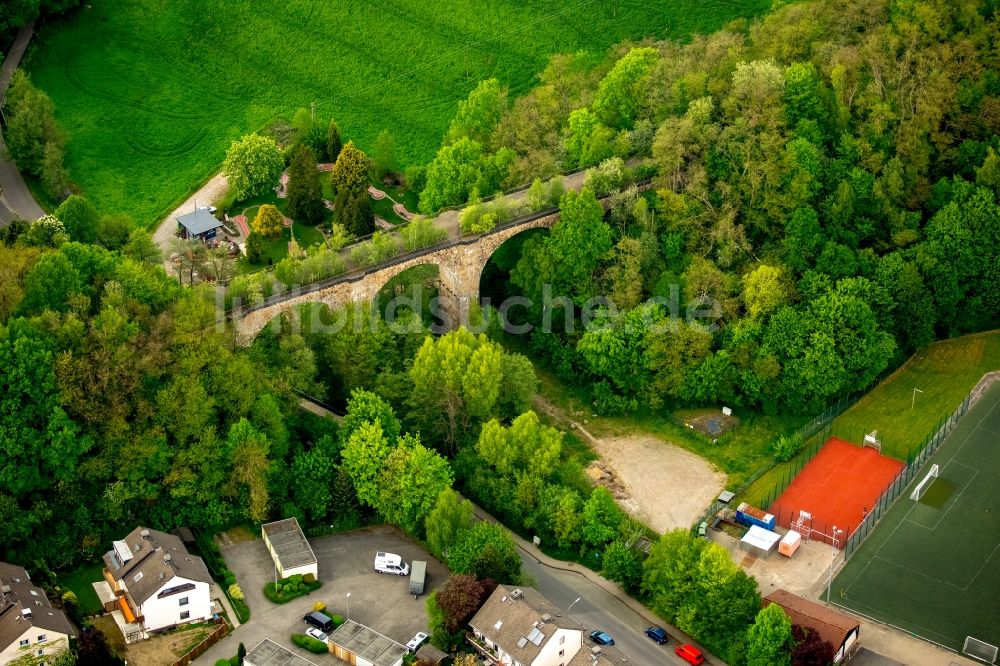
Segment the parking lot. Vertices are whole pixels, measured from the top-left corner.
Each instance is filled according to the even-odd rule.
[[[229,567],[235,574],[251,610],[250,620],[201,656],[195,663],[212,665],[217,660],[235,655],[239,642],[249,650],[266,637],[319,663],[337,663],[333,655],[313,655],[292,646],[290,638],[291,633],[304,633],[306,626],[302,619],[317,600],[326,603],[328,615],[337,614],[365,625],[405,645],[419,631],[427,631],[426,599],[428,594],[442,584],[448,576],[446,567],[427,553],[422,547],[392,527],[382,526],[309,540],[318,560],[321,589],[280,606],[270,602],[263,594],[263,586],[275,576],[274,564],[261,538],[223,547],[222,553]],[[374,554],[380,550],[398,554],[408,563],[415,559],[427,561],[426,592],[416,600],[409,592],[409,577],[375,574],[373,567]]]

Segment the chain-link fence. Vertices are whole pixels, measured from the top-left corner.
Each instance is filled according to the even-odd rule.
[[[887,488],[861,523],[847,539],[845,549],[845,560],[851,556],[869,535],[882,515],[905,490],[911,481],[921,473],[924,466],[954,429],[960,420],[978,400],[989,386],[1000,378],[1000,372],[993,372],[985,375],[962,401],[951,415],[943,418],[934,431],[916,451],[907,456],[906,466]]]
[[[839,399],[802,426],[793,436],[803,441],[803,448],[791,461],[789,468],[774,485],[761,496],[768,500],[760,503],[764,508],[768,507],[788,486],[805,465],[815,456],[829,438],[833,420],[858,401],[860,393]],[[736,500],[742,500],[747,491],[762,478],[774,470],[780,463],[772,458],[768,463],[756,471],[733,492]],[[708,521],[723,507],[715,500],[695,522],[695,526],[704,521]]]

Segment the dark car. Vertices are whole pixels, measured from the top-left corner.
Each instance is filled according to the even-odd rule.
[[[600,645],[615,645],[614,639],[608,634],[602,631],[596,630],[591,632],[589,636],[592,641]]]
[[[332,619],[323,613],[317,611],[313,611],[304,616],[303,621],[328,634],[333,631],[334,628]]]
[[[668,636],[666,632],[662,627],[656,626],[651,626],[645,630],[645,634],[656,643],[661,645],[668,642]]]

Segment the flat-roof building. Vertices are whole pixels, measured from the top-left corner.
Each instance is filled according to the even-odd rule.
[[[349,620],[329,635],[328,640],[332,653],[338,658],[354,666],[400,666],[408,651],[406,647],[366,626]]]
[[[245,666],[317,666],[315,664],[268,639],[265,639],[245,655],[244,662]]]
[[[296,518],[295,517],[262,525],[262,533],[263,539],[273,559],[280,578],[285,578],[292,575],[309,573],[318,578],[318,561]]]

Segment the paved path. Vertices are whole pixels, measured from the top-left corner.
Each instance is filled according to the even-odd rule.
[[[44,211],[35,200],[14,163],[8,159],[6,146],[0,133],[0,227],[6,226],[15,218],[33,220],[45,215]],[[21,28],[11,48],[0,67],[0,106],[5,98],[13,74],[19,64],[33,33],[33,22]]]
[[[164,260],[164,267],[168,274],[173,274],[173,265],[169,262],[169,257],[172,251],[172,241],[176,237],[177,225],[176,218],[182,214],[192,212],[199,206],[210,205],[224,195],[228,186],[228,182],[224,174],[220,172],[211,178],[207,182],[160,222],[153,235],[153,239],[163,252]]]

